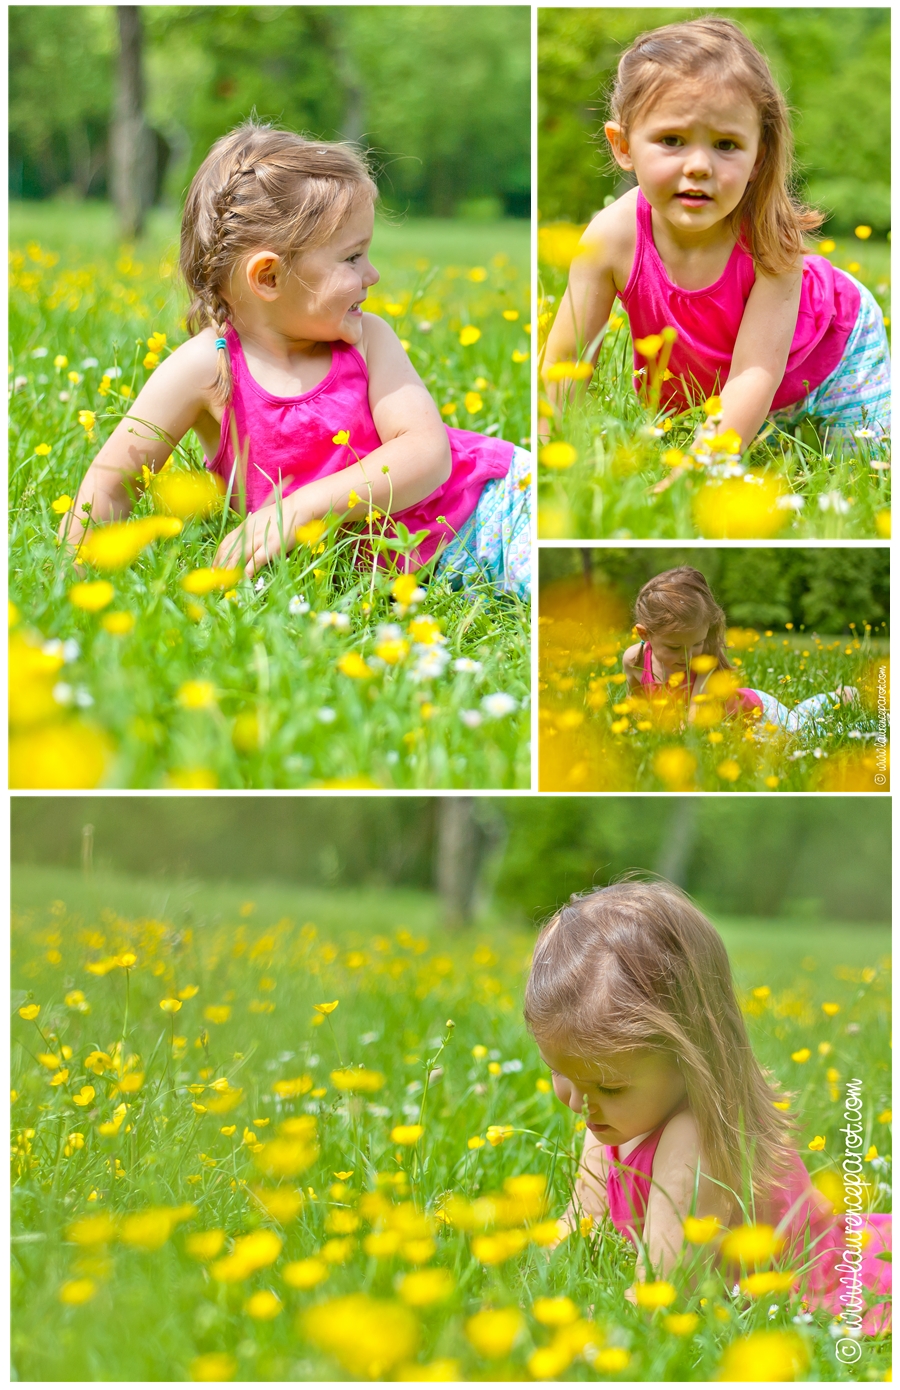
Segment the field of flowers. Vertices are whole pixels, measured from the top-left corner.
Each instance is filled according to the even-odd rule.
[[[583,1122],[558,1104],[519,1011],[532,934],[495,920],[479,932],[453,936],[440,929],[437,903],[424,893],[293,891],[260,884],[243,890],[21,868],[14,884],[12,1085],[13,1377],[25,1380],[538,1380],[883,1379],[888,1362],[886,1341],[868,1337],[858,1364],[848,1369],[834,1355],[838,1327],[824,1311],[803,1312],[790,1292],[757,1297],[735,1285],[735,1272],[638,1288],[638,1307],[623,1297],[634,1281],[633,1253],[611,1228],[589,1226],[549,1251],[569,1191]],[[731,952],[755,1049],[792,1098],[800,1147],[817,1184],[838,1204],[842,1082],[865,1077],[866,1160],[875,1210],[889,1202],[889,965],[886,930],[856,925],[719,922]]]
[[[80,576],[56,544],[56,530],[89,462],[161,358],[185,338],[176,273],[177,228],[158,216],[141,247],[117,247],[104,209],[38,207],[12,215],[10,415],[10,668],[14,694],[10,782],[20,788],[110,787],[287,788],[342,786],[400,788],[528,786],[530,782],[528,613],[515,598],[497,598],[486,585],[455,593],[446,582],[401,578],[402,545],[385,569],[360,558],[383,534],[378,518],[354,529],[311,523],[303,542],[252,581],[212,566],[219,539],[233,524],[201,465],[201,453],[190,435],[155,483],[148,476],[130,523],[111,531],[91,552]],[[372,254],[383,275],[366,306],[392,321],[448,423],[528,444],[530,418],[527,223],[379,225]]]
[[[602,346],[598,366],[585,399],[567,405],[559,418],[545,400],[540,405],[549,441],[539,454],[539,534],[546,538],[655,538],[696,537],[746,539],[791,538],[890,538],[889,446],[878,444],[862,430],[851,452],[821,441],[806,423],[795,438],[777,431],[761,438],[741,457],[740,444],[715,431],[715,399],[709,402],[711,447],[702,453],[691,449],[698,423],[705,419],[703,406],[667,419],[658,409],[659,388],[670,350],[662,335],[642,340],[648,391],[642,401],[633,390],[633,346],[624,309],[617,300]],[[859,227],[856,239],[821,242],[819,249],[869,287],[883,309],[888,326],[890,285],[889,244],[870,241],[871,228]],[[548,332],[565,289],[569,264],[583,228],[553,223],[539,231],[541,294],[539,325],[543,336]],[[577,364],[558,363],[553,369],[561,380],[578,378]]]
[[[848,637],[830,637],[807,631],[729,628],[728,653],[735,669],[713,673],[696,701],[696,720],[686,725],[684,696],[676,689],[646,698],[636,691],[628,694],[621,653],[635,641],[615,597],[566,579],[542,588],[539,627],[539,783],[541,791],[810,791],[888,791],[887,752],[879,743],[878,693],[887,699],[889,662],[887,638],[869,625]],[[770,693],[789,709],[816,694],[834,691],[842,684],[857,688],[860,700],[832,707],[796,734],[726,715],[725,703],[741,686]]]

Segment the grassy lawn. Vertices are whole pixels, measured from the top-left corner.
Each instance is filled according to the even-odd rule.
[[[750,488],[739,478],[713,478],[703,466],[683,467],[674,472],[662,455],[688,449],[703,413],[699,406],[664,423],[660,413],[638,399],[633,387],[633,347],[624,312],[617,301],[588,393],[566,405],[551,427],[552,438],[572,446],[539,474],[539,534],[545,538],[729,538],[733,539],[890,538],[888,447],[861,438],[851,450],[821,439],[807,421],[788,434],[777,431],[757,440],[744,455],[743,463],[760,481]],[[852,273],[871,289],[890,322],[890,248],[887,242],[838,239],[829,259]],[[540,233],[546,259],[541,266],[541,329],[548,332],[567,282],[567,261],[575,230],[560,224]]]
[[[156,211],[139,246],[119,247],[110,210],[102,204],[14,204],[11,211],[10,596],[15,605],[12,660],[22,694],[13,748],[12,781],[20,787],[157,787],[290,788],[344,786],[383,788],[518,787],[530,785],[528,616],[522,604],[482,586],[457,592],[439,580],[405,613],[391,600],[391,572],[358,565],[359,534],[338,526],[271,565],[257,582],[190,596],[181,585],[187,573],[211,565],[219,537],[235,522],[223,513],[187,520],[179,535],[148,544],[133,564],[101,577],[113,583],[96,612],[73,605],[71,564],[56,546],[57,499],[73,495],[91,459],[152,370],[143,365],[151,332],[166,334],[168,350],[183,340],[183,299],[176,277],[177,218]],[[526,444],[529,436],[528,223],[379,222],[372,254],[383,275],[367,306],[391,320],[448,423]],[[188,435],[177,466],[197,467],[203,456]],[[478,326],[478,342],[462,346],[460,328]],[[151,513],[149,489],[135,507],[137,518]]]
[[[573,1173],[581,1122],[556,1102],[520,1012],[533,932],[495,913],[466,934],[445,931],[435,898],[411,892],[309,891],[266,883],[223,886],[19,866],[13,874],[12,1353],[15,1378],[25,1380],[715,1380],[726,1356],[750,1355],[750,1334],[789,1333],[807,1381],[881,1380],[890,1361],[886,1342],[867,1337],[860,1362],[848,1369],[835,1356],[830,1314],[816,1308],[798,1324],[795,1294],[751,1300],[713,1269],[699,1291],[676,1270],[674,1312],[697,1313],[680,1331],[623,1298],[634,1277],[633,1251],[606,1226],[547,1251],[545,1222],[563,1211]],[[817,1183],[830,1192],[840,1159],[843,1079],[864,1077],[865,1144],[889,1153],[889,930],[872,923],[721,920],[756,1055],[792,1097],[800,1150]],[[539,1298],[571,1298],[578,1335],[554,1332]],[[867,1169],[878,1211],[889,1205],[889,1163],[877,1158]],[[486,1238],[475,1200],[504,1192]]]

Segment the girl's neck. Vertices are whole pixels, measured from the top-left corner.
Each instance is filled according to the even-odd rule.
[[[651,227],[654,246],[671,280],[680,288],[688,290],[703,289],[715,283],[724,273],[737,241],[728,220],[724,219],[705,230],[693,232],[675,227],[651,206]]]

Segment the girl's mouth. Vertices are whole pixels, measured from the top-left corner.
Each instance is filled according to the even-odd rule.
[[[361,306],[365,301],[362,298],[361,300],[351,305],[351,306],[348,312],[353,315],[358,315],[362,313]]]
[[[602,1125],[590,1123],[586,1126],[591,1132],[597,1134],[609,1131],[612,1127],[608,1125]]]
[[[702,206],[712,201],[709,195],[697,190],[687,190],[678,193],[676,196],[683,206]]]

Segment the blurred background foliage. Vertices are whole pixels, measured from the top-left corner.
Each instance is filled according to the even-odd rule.
[[[620,54],[638,34],[664,24],[708,14],[722,14],[737,21],[766,56],[792,108],[801,195],[830,215],[827,231],[841,234],[863,223],[882,233],[890,227],[890,11],[887,7],[546,8],[539,10],[539,79],[538,83],[539,205],[542,221],[586,222],[611,196],[618,196],[627,185],[619,171],[612,172],[602,128],[607,112],[607,98]]]
[[[359,140],[371,152],[383,198],[389,206],[420,215],[490,217],[530,215],[530,15],[528,6],[140,5],[147,118],[155,139],[157,200],[177,205],[192,174],[214,140],[252,113],[319,138]],[[9,7],[10,194],[17,199],[108,197],[109,141],[119,40],[114,6],[29,6]]]
[[[745,917],[778,917],[804,921],[888,921],[890,912],[890,805],[878,798],[636,797],[610,795],[601,797],[157,797],[12,798],[12,863],[78,868],[173,882],[182,877],[248,884],[261,881],[329,888],[441,888],[446,903],[448,862],[468,820],[474,851],[458,867],[475,885],[473,915],[504,913],[522,923],[537,923],[570,896],[634,869],[663,873],[695,896],[708,911]]]
[[[816,548],[672,547],[668,548],[554,547],[540,551],[540,580],[542,584],[579,574],[618,595],[629,613],[640,588],[653,576],[681,565],[690,565],[704,574],[731,625],[764,628],[791,623],[833,636],[855,625],[860,636],[868,623],[875,639],[888,636],[890,605],[890,561],[888,548]]]

